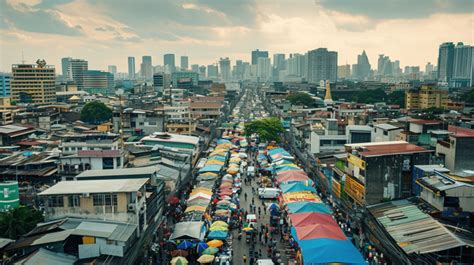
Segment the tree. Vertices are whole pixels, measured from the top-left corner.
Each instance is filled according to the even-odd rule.
[[[261,141],[275,141],[279,142],[280,138],[279,134],[285,131],[280,120],[275,117],[271,117],[273,118],[268,118],[256,120],[245,124],[244,133],[247,137],[255,133],[259,136]]]
[[[107,107],[104,103],[98,101],[94,101],[86,104],[83,108],[81,112],[81,116],[80,117],[82,121],[89,123],[95,124],[99,124],[109,120],[112,116],[112,110]]]
[[[309,107],[314,107],[317,105],[316,102],[309,94],[301,92],[296,92],[289,95],[288,95],[286,99],[290,101],[293,105],[303,105]]]
[[[371,90],[367,90],[359,91],[353,95],[352,100],[353,101],[359,103],[365,103],[370,104],[378,102],[385,102],[387,98],[387,96],[385,92],[382,88],[377,88],[379,89]]]
[[[8,211],[0,213],[0,237],[4,237],[12,239],[17,239],[21,236],[27,233],[36,227],[37,223],[44,221],[43,220],[43,215],[39,211],[26,207],[18,207],[20,208],[15,208]]]
[[[388,102],[389,104],[393,104],[400,105],[401,109],[405,107],[405,91],[401,90],[398,90],[388,94]]]

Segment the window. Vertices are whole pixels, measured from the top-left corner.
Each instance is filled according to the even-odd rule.
[[[79,195],[69,195],[68,198],[68,206],[71,207],[76,207],[80,206],[80,199]]]
[[[113,158],[108,158],[104,157],[103,160],[103,169],[114,169],[114,162]]]
[[[49,201],[48,203],[49,207],[64,207],[64,200],[62,195],[58,195],[60,196],[51,196],[49,197]]]
[[[96,206],[117,206],[117,195],[115,194],[93,194],[93,205]]]

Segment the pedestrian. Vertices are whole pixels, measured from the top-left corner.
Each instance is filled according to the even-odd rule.
[[[247,200],[247,193],[245,191],[244,196],[246,202]]]
[[[268,242],[268,233],[265,233],[264,240],[266,246]]]
[[[252,204],[254,204],[255,203],[254,198],[253,196],[252,198]]]
[[[264,215],[266,215],[266,208],[267,207],[263,206]]]
[[[243,264],[246,264],[247,260],[247,256],[244,254],[242,258],[243,260]]]
[[[259,205],[258,210],[258,214],[261,215],[261,207]]]
[[[249,264],[253,265],[254,263],[254,257],[252,257],[254,256],[250,257],[249,262]]]

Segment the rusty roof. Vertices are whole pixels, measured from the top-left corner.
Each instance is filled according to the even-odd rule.
[[[365,146],[361,146],[362,150],[360,154],[365,157],[380,156],[388,155],[405,154],[422,153],[427,152],[431,152],[431,151],[419,146],[411,144],[405,143],[401,143],[399,144],[376,145]]]

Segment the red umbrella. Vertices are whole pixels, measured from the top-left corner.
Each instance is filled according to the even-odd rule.
[[[176,204],[180,202],[179,198],[177,196],[173,196],[168,199],[168,203],[172,204]]]
[[[179,249],[171,251],[171,256],[175,257],[179,256],[186,257],[188,256],[188,251]]]

